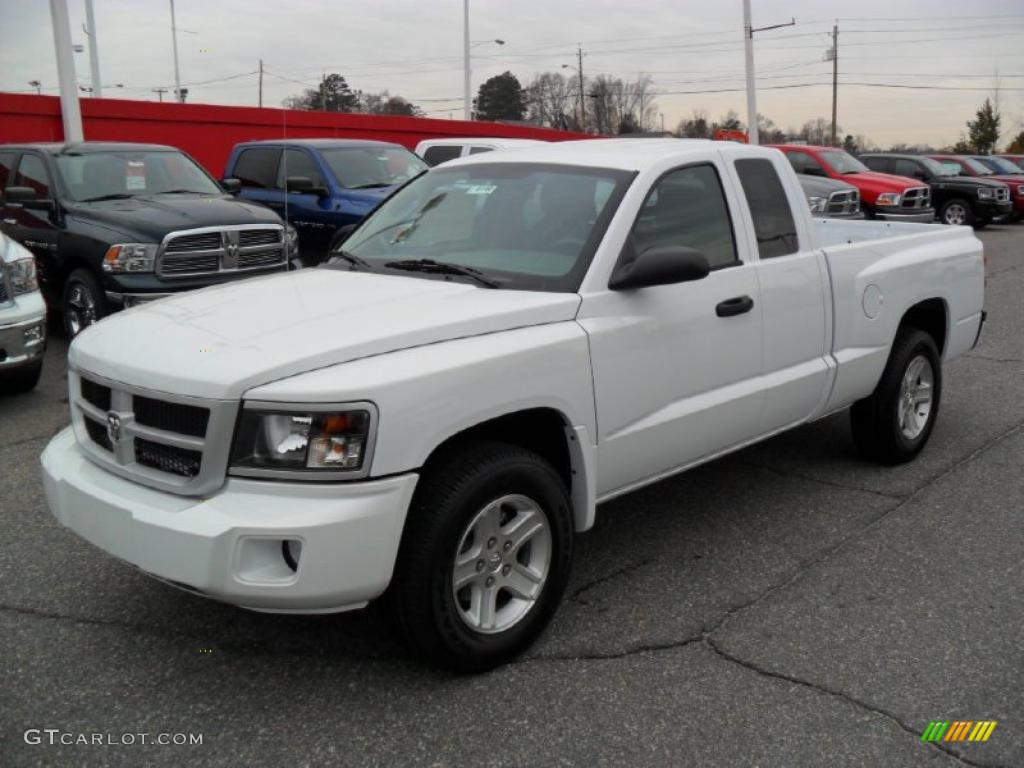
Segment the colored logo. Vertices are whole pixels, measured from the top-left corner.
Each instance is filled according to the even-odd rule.
[[[998,721],[932,721],[922,734],[921,741],[930,742],[946,741],[951,742],[983,742],[988,740]]]

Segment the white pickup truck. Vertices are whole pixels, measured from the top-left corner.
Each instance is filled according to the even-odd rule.
[[[597,504],[851,405],[853,435],[864,456],[885,462],[907,461],[923,449],[938,415],[944,363],[976,345],[983,321],[983,248],[969,227],[811,219],[797,177],[780,151],[728,143],[670,140],[595,140],[545,145],[457,160],[419,176],[381,206],[324,266],[181,295],[123,312],[84,331],[69,349],[72,426],[55,437],[41,456],[47,499],[56,517],[91,543],[165,581],[195,593],[264,612],[327,613],[356,608],[385,595],[410,646],[437,664],[477,670],[505,662],[535,639],[554,613],[570,575],[574,535],[593,526]]]

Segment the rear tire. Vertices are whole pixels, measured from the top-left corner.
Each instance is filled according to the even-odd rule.
[[[28,392],[35,388],[41,376],[43,363],[41,359],[35,362],[0,375],[0,393],[7,394],[16,394]]]
[[[533,642],[550,621],[564,593],[571,567],[574,529],[571,503],[565,485],[551,465],[536,453],[517,446],[490,442],[464,446],[428,463],[409,510],[387,599],[400,633],[414,652],[437,665],[460,671],[482,671],[510,661]]]
[[[974,225],[974,217],[969,204],[966,200],[955,198],[944,203],[939,212],[939,218],[942,223],[949,225]]]
[[[78,268],[71,272],[64,284],[62,304],[62,311],[66,338],[70,341],[88,327],[106,316],[108,310],[105,295],[93,273],[86,268]]]
[[[916,328],[904,327],[898,331],[887,365],[875,390],[871,396],[855,403],[851,410],[851,425],[855,444],[863,457],[885,464],[898,464],[912,460],[927,443],[937,417],[941,398],[942,376],[940,355],[932,336]]]

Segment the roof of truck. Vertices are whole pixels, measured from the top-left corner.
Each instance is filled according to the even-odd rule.
[[[479,136],[471,137],[450,137],[425,139],[419,142],[417,146],[459,146],[475,144],[480,145],[488,144],[503,147],[522,147],[545,143],[541,140],[521,138],[510,138]]]
[[[348,148],[369,147],[373,148],[388,147],[401,147],[402,145],[392,142],[356,139],[318,138],[285,138],[270,140],[260,140],[240,142],[235,146],[258,146],[262,145],[279,146],[304,146],[314,148]]]
[[[32,142],[5,144],[0,144],[0,148],[7,149],[36,150],[53,154],[68,153],[87,154],[85,153],[118,151],[127,152],[154,151],[181,151],[169,145],[122,142],[89,141],[87,142]]]
[[[748,145],[729,142],[715,142],[705,139],[677,139],[673,138],[638,141],[631,139],[592,139],[545,143],[523,147],[512,153],[487,153],[453,160],[440,166],[447,169],[459,165],[506,162],[517,163],[531,162],[590,166],[635,171],[644,170],[667,158],[706,153],[708,149],[728,150],[732,148],[739,149],[750,149]]]

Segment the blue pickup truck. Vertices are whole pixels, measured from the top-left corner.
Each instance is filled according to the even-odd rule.
[[[224,172],[223,186],[245,199],[266,205],[295,227],[298,233],[301,258],[305,266],[315,265],[324,259],[336,230],[347,225],[358,223],[398,186],[425,170],[427,166],[421,159],[399,144],[364,140],[322,139],[242,142],[233,148]]]

